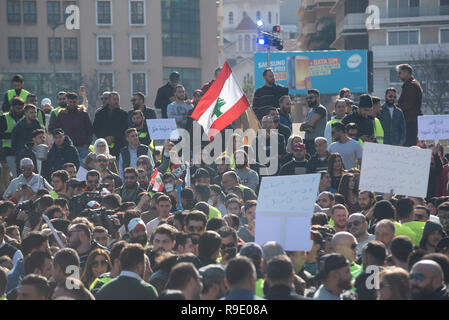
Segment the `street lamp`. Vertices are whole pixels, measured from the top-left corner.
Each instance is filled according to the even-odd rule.
[[[56,90],[57,92],[56,83],[56,60],[53,54],[52,61],[53,70],[52,85],[52,90],[55,96],[56,96]],[[58,26],[63,25],[66,23],[64,22],[55,22],[52,26],[51,24],[52,34],[52,38],[55,43],[55,31]],[[61,45],[62,47],[62,42]],[[61,54],[62,56],[62,51]]]

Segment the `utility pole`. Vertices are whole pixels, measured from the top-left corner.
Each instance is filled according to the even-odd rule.
[[[57,94],[56,75],[56,60],[54,55],[55,49],[54,52],[51,54],[53,55],[52,60],[53,73],[52,80],[52,90],[55,98]],[[52,32],[52,38],[54,45],[56,44],[55,33],[56,28],[61,25],[66,23],[60,22],[56,22],[51,26]],[[62,42],[61,44],[61,56],[62,54]]]
[[[221,66],[224,64],[224,47],[223,26],[224,21],[223,10],[223,0],[218,0],[217,2],[218,8],[217,12],[218,24],[218,65]]]

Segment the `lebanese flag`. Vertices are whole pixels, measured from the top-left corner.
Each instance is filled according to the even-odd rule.
[[[233,74],[228,62],[226,62],[217,78],[208,90],[200,100],[190,118],[197,120],[211,140],[217,133],[221,131],[241,116],[250,105],[248,100],[239,85]]]
[[[161,175],[156,168],[154,171],[151,180],[152,187],[152,191],[159,192],[160,192],[164,189],[164,185],[162,181]]]

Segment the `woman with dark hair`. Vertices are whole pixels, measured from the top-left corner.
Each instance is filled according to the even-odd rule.
[[[348,210],[349,214],[362,211],[358,203],[358,191],[356,188],[356,183],[355,179],[354,174],[350,173],[345,173],[342,177],[340,183],[338,187],[338,192],[344,196],[345,200],[345,205]]]
[[[342,156],[338,153],[331,153],[328,160],[328,170],[329,175],[331,178],[331,187],[335,189],[338,189],[340,182],[341,179],[345,171]]]
[[[81,279],[84,285],[89,288],[93,281],[97,278],[102,274],[111,271],[112,267],[111,261],[109,255],[105,250],[97,248],[90,253],[87,259],[84,271]]]

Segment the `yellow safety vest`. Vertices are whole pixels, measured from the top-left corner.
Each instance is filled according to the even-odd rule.
[[[384,143],[384,131],[380,121],[376,116],[374,119],[374,133],[377,143],[382,144]]]
[[[148,146],[150,149],[152,153],[153,155],[154,153],[154,148],[155,150],[154,141],[153,139],[150,144]],[[142,132],[138,135],[140,136],[138,137],[143,139],[147,137],[148,136],[148,132]]]
[[[8,99],[9,103],[16,95],[17,97],[15,89],[12,89],[8,90]],[[24,101],[26,101],[27,95],[28,97],[29,92],[22,88],[19,97]]]
[[[264,284],[264,279],[262,278],[260,278],[256,280],[255,293],[256,296],[263,298],[264,296],[264,290],[263,292]]]
[[[48,194],[54,199],[58,199],[59,197],[59,196],[55,191],[52,191]]]
[[[57,117],[62,108],[62,107],[59,106],[52,111],[55,115]]]
[[[43,111],[39,109],[38,110],[37,112],[38,116],[38,120],[40,124],[43,128],[46,128],[45,123],[43,117],[44,117],[43,115]]]
[[[9,112],[8,112],[4,114],[6,120],[7,128],[5,131],[5,133],[12,133],[13,129],[16,124],[16,123],[15,119],[11,116]],[[4,149],[5,148],[11,148],[11,139],[4,139],[2,141]]]

